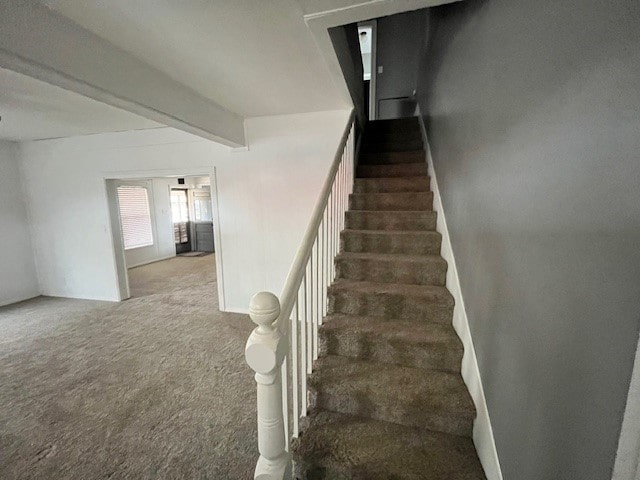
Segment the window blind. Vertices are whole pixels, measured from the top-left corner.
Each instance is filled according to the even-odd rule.
[[[119,207],[125,250],[153,245],[153,237],[148,195],[147,188],[139,186],[118,186],[117,191],[119,203]]]

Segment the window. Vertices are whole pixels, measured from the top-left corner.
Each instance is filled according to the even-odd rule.
[[[153,245],[153,237],[148,195],[146,187],[136,186],[118,186],[117,189],[121,222],[124,242],[124,249],[126,250]]]
[[[171,202],[172,217],[173,223],[185,222],[189,221],[188,203],[187,196],[187,191],[182,189],[172,189],[170,198]]]
[[[188,228],[187,223],[189,220],[188,204],[187,191],[182,189],[172,189],[170,197],[171,201],[172,217],[174,228],[174,240],[176,244],[183,244],[188,242],[189,240],[187,228]]]
[[[211,200],[209,196],[204,197],[202,196],[194,196],[194,200],[195,220],[202,222],[212,221],[211,206]]]

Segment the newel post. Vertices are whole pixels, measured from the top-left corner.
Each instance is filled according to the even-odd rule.
[[[249,313],[250,317],[257,326],[250,335],[245,348],[245,357],[248,364],[255,372],[255,379],[257,383],[257,399],[258,445],[260,456],[255,469],[254,479],[267,480],[282,480],[289,463],[289,456],[286,450],[283,412],[281,367],[288,348],[287,340],[273,324],[280,314],[280,304],[278,298],[270,292],[260,292],[251,297]]]

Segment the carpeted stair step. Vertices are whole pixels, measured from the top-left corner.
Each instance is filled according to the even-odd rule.
[[[359,281],[367,281],[385,283],[413,285],[444,285],[446,280],[447,262],[439,255],[417,255],[370,253],[361,253],[343,252],[336,256],[335,261],[337,278]]]
[[[354,193],[375,193],[414,192],[426,192],[430,191],[430,181],[428,176],[413,176],[411,177],[368,178],[357,178],[354,182]]]
[[[416,151],[388,152],[364,152],[360,155],[358,165],[370,165],[374,164],[383,165],[395,164],[418,163],[425,163],[425,154],[424,150],[418,150]]]
[[[389,320],[379,317],[366,317],[338,314],[326,316],[319,332],[319,356],[336,355],[377,362],[460,373],[463,347],[452,326],[433,323]]]
[[[403,192],[381,193],[354,193],[349,196],[349,206],[351,210],[432,210],[433,202],[433,193],[429,191],[427,192]]]
[[[403,231],[381,230],[356,230],[346,229],[341,232],[341,251],[345,252],[362,253],[391,253],[417,255],[437,255],[440,253],[441,241],[441,234],[434,231]]]
[[[384,230],[388,231],[409,230],[435,230],[436,226],[437,216],[436,212],[432,211],[375,211],[353,210],[345,212],[346,224],[346,229],[363,230]]]
[[[422,139],[417,140],[395,140],[365,143],[362,144],[361,148],[363,152],[391,152],[412,151],[424,149]]]
[[[312,412],[303,422],[301,437],[293,441],[292,449],[295,465],[294,478],[302,480],[335,479],[380,480],[421,480],[486,480],[471,438],[436,432],[385,422],[331,412]]]
[[[317,360],[314,365],[314,372],[308,378],[310,408],[317,410],[326,410],[384,421],[462,436],[471,436],[475,410],[473,403],[460,374],[448,372],[365,361],[339,356],[325,356]]]
[[[377,120],[367,122],[366,129],[367,132],[405,131],[414,130],[420,131],[420,125],[417,117],[404,117],[404,118]]]
[[[423,162],[421,163],[410,163],[383,165],[358,165],[356,169],[356,177],[360,178],[383,177],[397,177],[420,176],[427,176],[428,174],[427,164]]]
[[[406,142],[422,142],[422,136],[420,130],[415,128],[403,130],[389,130],[385,131],[367,130],[366,129],[362,137],[362,144],[364,145],[380,143]]]
[[[329,314],[339,313],[362,316],[371,316],[408,321],[419,321],[451,324],[454,304],[453,298],[447,289],[442,286],[426,285],[412,285],[377,283],[368,281],[354,281],[338,279],[328,288],[329,306]]]

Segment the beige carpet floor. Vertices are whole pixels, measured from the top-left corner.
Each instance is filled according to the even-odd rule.
[[[41,297],[0,309],[0,479],[251,479],[257,455],[254,379],[243,359],[243,347],[253,326],[246,315],[218,312],[214,255],[192,258],[180,257],[130,270],[132,299],[116,303]]]

